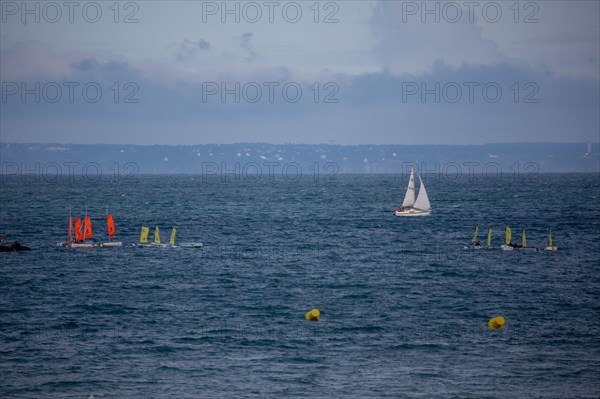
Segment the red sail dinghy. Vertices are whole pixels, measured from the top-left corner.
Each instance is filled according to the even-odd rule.
[[[123,242],[119,241],[112,241],[112,240],[115,235],[115,229],[114,220],[112,215],[108,213],[108,207],[107,210],[107,228],[108,242],[102,242],[98,244],[96,244],[100,247],[121,247]]]
[[[91,217],[87,215],[87,208],[86,213],[84,220],[83,226],[80,218],[75,218],[75,229],[74,240],[73,237],[73,218],[70,211],[68,226],[68,240],[57,244],[58,246],[74,248],[92,248],[94,245],[94,243],[86,240],[92,238],[93,234],[92,229]]]

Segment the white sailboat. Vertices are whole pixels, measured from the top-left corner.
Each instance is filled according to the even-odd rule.
[[[420,183],[419,192],[415,200],[414,167],[413,165],[411,172],[407,189],[401,208],[397,208],[394,213],[395,216],[428,216],[431,212],[431,206],[423,181],[417,173]]]

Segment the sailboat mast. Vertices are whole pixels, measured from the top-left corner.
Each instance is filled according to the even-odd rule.
[[[411,166],[411,171],[409,179],[409,182],[405,195],[402,205],[403,208],[412,207],[414,206],[415,200],[414,169],[414,165]]]
[[[70,204],[69,217],[68,235],[68,242],[72,241],[72,207]]]
[[[108,218],[109,214],[108,210],[108,206],[106,204],[106,208],[107,224],[107,229],[108,241],[111,242],[111,237],[109,231],[110,227],[109,226]]]

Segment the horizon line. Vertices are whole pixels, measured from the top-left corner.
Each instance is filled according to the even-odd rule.
[[[344,146],[348,147],[363,146],[473,146],[480,147],[490,145],[543,144],[558,144],[562,145],[569,144],[578,144],[585,145],[589,144],[596,145],[600,145],[600,141],[546,141],[498,142],[494,142],[479,144],[433,144],[429,143],[413,144],[389,143],[379,144],[352,144],[330,143],[298,143],[294,142],[278,143],[264,142],[258,141],[254,142],[208,143],[180,144],[155,144],[121,143],[84,143],[62,142],[5,142],[0,139],[0,145],[79,145],[94,146],[98,145],[121,146],[140,146],[144,147],[157,146],[175,147],[180,146],[191,146],[220,145],[246,145],[250,144],[254,145],[258,144],[280,146],[290,145],[325,146]]]

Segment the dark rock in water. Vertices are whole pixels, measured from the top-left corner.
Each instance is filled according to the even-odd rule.
[[[0,252],[4,252],[23,251],[28,251],[31,249],[28,247],[20,244],[20,243],[16,241],[9,245],[0,245]]]

